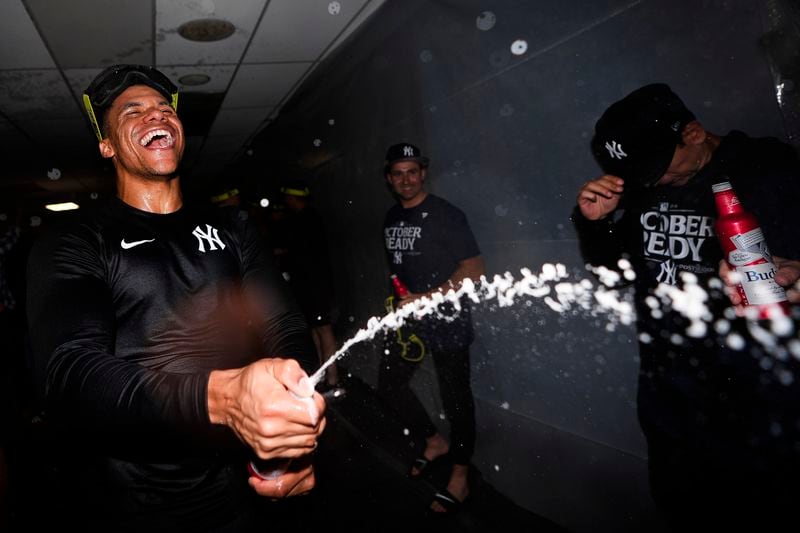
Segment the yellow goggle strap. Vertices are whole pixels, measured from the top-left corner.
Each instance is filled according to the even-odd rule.
[[[215,203],[224,201],[233,197],[239,195],[239,190],[234,188],[234,189],[229,190],[215,196],[212,196],[210,200]]]
[[[285,187],[280,189],[282,193],[288,195],[302,197],[310,196],[310,192],[308,188],[298,189]]]
[[[89,117],[93,130],[99,141],[102,141],[103,137],[95,114],[91,102],[90,98],[87,94],[83,94],[83,103]]]
[[[88,115],[94,132],[99,141],[103,140],[101,129],[94,111],[90,98],[87,94],[83,94],[82,97],[83,103]],[[178,97],[180,93],[176,92],[172,94],[170,106],[177,112]]]

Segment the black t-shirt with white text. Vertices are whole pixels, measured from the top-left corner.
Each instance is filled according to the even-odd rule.
[[[419,205],[407,209],[398,204],[392,207],[387,213],[384,224],[384,241],[391,271],[414,293],[421,293],[444,284],[456,270],[460,262],[480,255],[480,250],[464,213],[447,201],[433,194],[428,194]],[[463,348],[472,342],[473,335],[468,306],[463,302],[464,310],[451,322],[444,320],[423,320],[416,332],[425,338],[426,343],[435,349],[448,350]],[[455,315],[451,309],[441,310],[448,316]]]
[[[646,434],[652,430],[678,440],[704,441],[706,446],[730,447],[735,437],[747,447],[770,440],[764,436],[777,417],[795,416],[781,407],[797,404],[798,386],[780,383],[781,369],[793,365],[792,360],[780,361],[764,353],[764,349],[750,336],[743,320],[734,320],[724,310],[731,305],[717,278],[723,254],[713,227],[718,217],[711,185],[729,180],[744,208],[757,218],[772,255],[800,260],[800,225],[795,221],[800,203],[800,162],[796,150],[772,137],[754,138],[734,130],[722,138],[711,159],[684,187],[662,186],[626,192],[615,215],[599,221],[587,221],[576,207],[573,218],[586,262],[614,268],[621,257],[627,258],[633,266],[641,359],[639,397],[639,417]],[[709,298],[704,302],[709,312],[706,332],[697,336],[688,334],[689,319],[655,294],[660,284],[683,286],[682,273],[694,274]],[[749,341],[743,349],[728,347],[727,338],[733,333]],[[794,434],[794,422],[786,424],[784,435]]]

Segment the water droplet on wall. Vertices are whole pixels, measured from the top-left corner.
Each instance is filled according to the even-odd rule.
[[[495,26],[496,22],[496,18],[495,14],[491,11],[482,11],[476,19],[476,26],[479,30],[484,31],[489,31]]]
[[[528,46],[527,41],[520,39],[513,41],[511,46],[511,50],[512,54],[517,55],[522,55],[526,53]]]

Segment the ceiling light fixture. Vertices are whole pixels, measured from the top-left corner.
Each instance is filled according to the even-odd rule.
[[[65,211],[78,209],[79,205],[73,202],[67,202],[63,203],[50,204],[46,205],[45,204],[45,208],[49,210],[58,212],[59,211]]]
[[[193,74],[188,74],[180,77],[178,81],[181,85],[188,86],[197,86],[207,84],[210,80],[210,76],[202,73],[195,73]]]
[[[235,32],[235,28],[233,24],[225,20],[208,18],[210,19],[198,19],[187,22],[181,25],[178,29],[178,34],[187,40],[201,42],[210,42],[222,40],[229,37]]]

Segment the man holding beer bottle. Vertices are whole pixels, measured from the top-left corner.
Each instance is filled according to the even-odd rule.
[[[422,297],[459,288],[462,281],[468,278],[477,281],[484,272],[483,260],[465,215],[462,211],[445,200],[425,191],[428,161],[414,144],[400,143],[391,146],[386,153],[384,171],[386,182],[399,202],[387,212],[384,224],[384,237],[391,271],[409,292],[399,297],[401,306]],[[469,463],[474,449],[475,433],[474,403],[470,382],[469,347],[474,338],[468,304],[462,304],[462,311],[456,311],[450,304],[443,304],[437,311],[448,316],[448,320],[432,315],[424,317],[414,328],[433,357],[445,414],[450,424],[450,442],[442,436],[409,386],[409,381],[419,363],[406,361],[398,357],[387,364],[382,364],[379,387],[385,397],[398,406],[398,412],[405,415],[413,431],[426,439],[425,450],[409,469],[412,477],[422,476],[432,463],[450,457],[452,468],[447,486],[439,489],[431,503],[431,510],[435,512],[455,512],[469,494],[468,477]]]
[[[800,163],[793,148],[773,138],[752,138],[737,130],[721,137],[705,130],[676,94],[664,83],[643,86],[609,107],[597,122],[590,148],[605,174],[586,182],[579,190],[573,218],[585,259],[592,265],[616,268],[621,257],[628,259],[634,270],[641,361],[638,396],[638,417],[647,440],[652,496],[670,524],[679,530],[752,521],[762,524],[781,515],[774,512],[798,493],[781,489],[790,479],[795,487],[800,468],[797,446],[798,387],[787,383],[786,375],[793,370],[791,361],[777,361],[747,335],[741,322],[730,322],[736,334],[751,341],[742,349],[725,346],[727,331],[715,330],[730,303],[720,290],[709,287],[723,256],[714,228],[716,213],[712,184],[729,181],[746,210],[756,216],[771,251],[781,257],[800,257],[800,226],[793,221],[800,199]],[[688,319],[669,307],[653,310],[654,292],[658,284],[683,285],[683,274],[692,274],[709,293],[707,304],[715,319],[701,339],[687,334]]]

